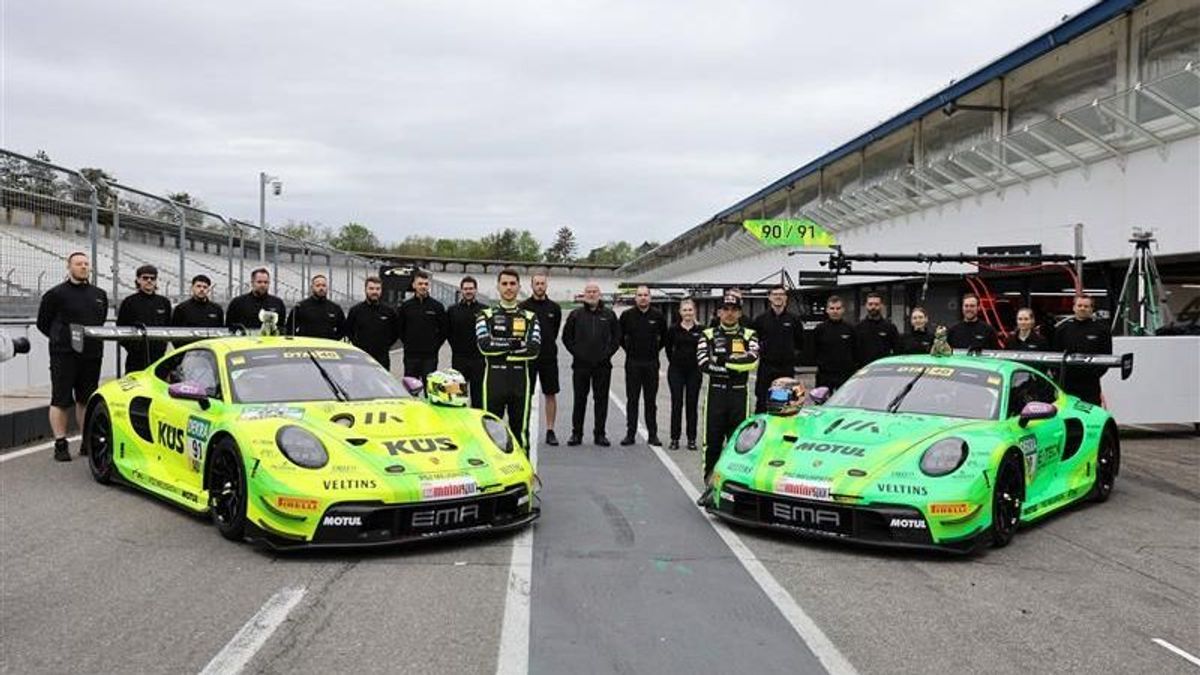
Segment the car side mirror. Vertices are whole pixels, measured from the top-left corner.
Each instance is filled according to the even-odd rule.
[[[207,408],[209,403],[209,395],[206,387],[194,381],[185,381],[169,385],[168,394],[172,399],[191,400],[196,401],[200,403],[202,408]]]
[[[822,405],[831,397],[831,388],[824,386],[809,390],[808,395],[809,399],[816,405]]]
[[[1055,417],[1058,413],[1058,409],[1055,405],[1047,403],[1035,401],[1031,401],[1023,407],[1020,414],[1019,425],[1023,427],[1027,426],[1029,422],[1036,420],[1047,419]]]
[[[420,394],[424,389],[424,383],[421,378],[409,376],[402,377],[402,383],[409,394],[415,397],[420,395]]]

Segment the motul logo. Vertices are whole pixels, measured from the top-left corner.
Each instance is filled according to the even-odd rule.
[[[412,527],[417,528],[447,527],[472,522],[480,517],[479,505],[474,504],[455,507],[414,511],[412,518]]]
[[[362,520],[361,516],[336,516],[328,515],[323,518],[322,522],[322,526],[348,527],[362,527]]]
[[[889,526],[894,529],[927,529],[926,523],[923,520],[917,519],[891,518]]]

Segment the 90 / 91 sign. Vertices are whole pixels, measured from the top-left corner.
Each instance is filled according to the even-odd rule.
[[[743,226],[748,232],[766,246],[811,247],[827,247],[835,244],[834,237],[811,219],[759,219],[743,221]]]

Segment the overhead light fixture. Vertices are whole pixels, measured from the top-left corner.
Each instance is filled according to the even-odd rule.
[[[942,112],[945,116],[949,117],[960,111],[1000,112],[1005,112],[1006,108],[1002,106],[981,105],[961,104],[956,101],[952,101],[941,108]]]

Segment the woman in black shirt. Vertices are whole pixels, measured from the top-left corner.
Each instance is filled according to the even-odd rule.
[[[1009,336],[1005,349],[1017,351],[1045,351],[1049,349],[1048,341],[1039,334],[1032,309],[1028,308],[1020,308],[1017,313],[1017,331]]]
[[[923,307],[917,306],[912,311],[910,315],[910,330],[901,337],[898,353],[903,354],[929,354],[933,343],[933,334],[928,328],[928,316],[926,311]]]
[[[680,304],[679,313],[681,320],[670,327],[666,336],[665,349],[669,363],[667,377],[671,400],[670,427],[671,438],[669,449],[678,450],[683,413],[686,409],[688,450],[696,450],[698,403],[702,375],[697,363],[696,349],[703,329],[695,320],[696,311],[694,301],[685,298]]]

